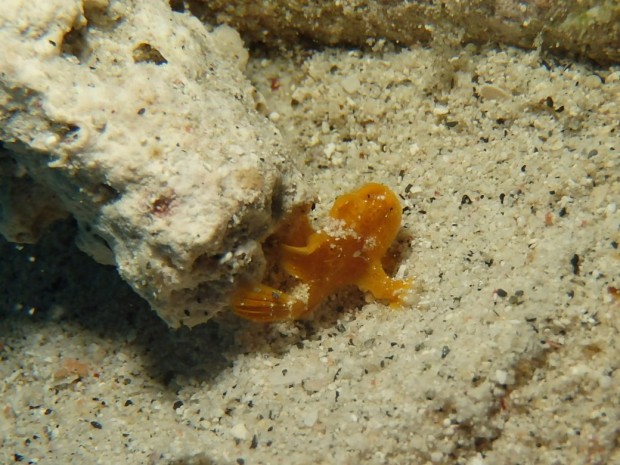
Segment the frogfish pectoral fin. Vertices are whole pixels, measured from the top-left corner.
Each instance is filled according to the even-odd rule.
[[[295,319],[299,317],[308,310],[306,303],[302,300],[264,284],[257,284],[239,289],[232,298],[231,305],[236,314],[252,321],[264,323]]]

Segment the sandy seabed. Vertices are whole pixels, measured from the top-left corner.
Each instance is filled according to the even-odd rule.
[[[0,463],[247,464],[620,464],[620,400],[618,389],[620,306],[620,143],[620,69],[600,69],[512,48],[420,48],[399,50],[378,42],[372,50],[296,51],[252,58],[246,73],[264,97],[263,111],[282,131],[317,198],[314,216],[324,216],[336,196],[371,181],[387,184],[403,199],[403,226],[395,247],[397,275],[416,279],[406,308],[393,310],[352,289],[335,295],[305,321],[264,326],[242,321],[230,314],[193,330],[170,331],[116,275],[114,269],[97,265],[72,246],[73,224],[58,224],[36,247],[3,243],[0,390]]]

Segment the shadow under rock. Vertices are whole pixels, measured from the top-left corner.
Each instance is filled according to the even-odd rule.
[[[129,346],[142,357],[144,368],[148,375],[170,391],[177,391],[189,382],[211,382],[241,354],[254,353],[267,353],[279,356],[288,352],[291,346],[303,347],[305,341],[333,337],[345,332],[348,321],[356,318],[365,302],[363,294],[353,287],[337,293],[315,311],[308,319],[267,325],[241,320],[231,312],[226,312],[205,324],[192,328],[170,329],[150,308],[119,276],[114,267],[100,265],[79,250],[74,243],[77,225],[72,221],[62,221],[53,225],[36,245],[15,245],[0,238],[0,249],[3,259],[0,266],[0,338],[5,341],[11,338],[12,328],[28,326],[28,330],[36,332],[39,325],[58,325],[61,331],[63,323],[74,323],[79,328],[92,333],[92,338],[113,343],[114,347]]]
[[[148,375],[170,389],[178,389],[179,375],[199,381],[209,381],[230,364],[222,353],[234,354],[237,350],[231,346],[234,342],[233,336],[216,322],[210,322],[193,329],[183,328],[176,331],[169,328],[119,276],[114,267],[100,265],[79,250],[74,243],[77,225],[72,221],[62,221],[53,225],[36,245],[17,245],[0,238],[0,252],[3,258],[0,267],[0,339],[8,342],[12,336],[23,333],[23,326],[34,332],[42,325],[57,325],[60,329],[64,323],[75,323],[79,328],[92,333],[95,339],[110,341],[119,346],[130,344],[141,357]]]

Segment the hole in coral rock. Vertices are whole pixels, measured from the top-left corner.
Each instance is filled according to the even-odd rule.
[[[170,0],[170,6],[172,10],[172,11],[176,12],[183,13],[187,10],[186,6],[185,1],[181,0]]]
[[[284,193],[281,181],[277,180],[274,186],[272,194],[270,206],[271,214],[272,218],[276,221],[280,220],[282,218],[284,211],[283,199]]]
[[[158,65],[169,63],[158,50],[147,43],[140,43],[133,51],[132,55],[135,63],[152,63]]]
[[[84,14],[89,24],[97,24],[102,22],[102,19],[104,19],[108,9],[108,1],[106,0],[104,1],[99,0],[93,1],[83,2]]]
[[[219,266],[222,255],[218,254],[214,255],[202,254],[196,258],[192,264],[192,272],[196,271],[200,271],[208,273],[211,273],[216,270]]]
[[[93,201],[101,205],[117,200],[120,196],[120,193],[114,188],[108,184],[100,183],[93,190],[92,195]]]
[[[69,143],[67,144],[73,143],[79,139],[80,135],[80,126],[73,124],[65,124],[58,128],[58,133],[62,138],[64,143]]]
[[[86,60],[88,52],[88,48],[85,31],[84,29],[72,29],[65,34],[61,46],[61,53],[66,56],[73,56],[78,59],[80,63],[84,62]]]

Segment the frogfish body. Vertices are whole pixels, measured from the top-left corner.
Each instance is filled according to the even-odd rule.
[[[299,214],[286,223],[277,235],[275,254],[277,265],[299,282],[288,292],[283,292],[266,284],[251,284],[242,286],[233,296],[231,304],[235,312],[242,317],[259,322],[272,322],[298,318],[313,310],[327,297],[344,286],[355,285],[363,291],[369,292],[377,299],[393,305],[401,304],[401,295],[410,287],[410,281],[393,279],[386,274],[381,262],[399,232],[401,221],[401,207],[397,196],[386,186],[370,182],[355,191],[337,198],[330,212],[334,227],[316,231],[311,227],[307,214]]]

